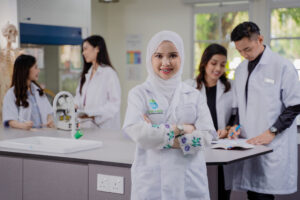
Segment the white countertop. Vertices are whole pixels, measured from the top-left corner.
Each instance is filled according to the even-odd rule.
[[[120,164],[131,165],[134,159],[135,145],[133,142],[123,136],[120,131],[89,130],[82,130],[84,136],[78,140],[93,140],[102,141],[103,143],[102,147],[86,151],[82,151],[78,152],[65,154],[53,153],[49,153],[34,151],[19,150],[15,149],[4,148],[0,148],[0,152],[20,153],[27,157],[33,156],[44,157],[48,159],[54,158],[59,160],[74,161],[79,161],[91,163],[97,163],[101,162],[114,164],[112,163]],[[38,136],[45,136],[54,137],[69,138],[71,137],[70,132],[66,131],[59,131],[55,129],[37,129],[34,131],[28,131],[13,129],[0,129],[0,140],[17,138],[21,137]]]
[[[63,161],[78,162],[121,166],[130,167],[134,160],[135,144],[123,135],[121,131],[108,131],[96,129],[92,130],[82,130],[84,136],[78,140],[95,140],[103,142],[103,146],[99,148],[86,151],[82,151],[75,153],[62,154],[56,153],[47,153],[35,151],[18,150],[7,148],[0,148],[0,155],[10,155],[19,157],[38,158]],[[247,150],[224,150],[207,148],[205,152],[206,161],[207,165],[226,164],[265,153],[271,151],[270,148],[263,146],[257,146],[253,149]],[[70,138],[70,132],[66,131],[59,131],[55,129],[37,129],[34,131],[28,131],[13,129],[9,128],[9,129],[0,128],[0,140],[10,139],[22,137],[39,136],[46,136],[55,137]]]

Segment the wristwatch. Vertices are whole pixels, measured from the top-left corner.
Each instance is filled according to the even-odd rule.
[[[274,126],[273,126],[269,128],[270,132],[275,134],[276,136],[278,133],[278,129]]]
[[[176,127],[179,131],[179,133],[174,137],[176,138],[182,136],[184,132],[184,126],[182,125],[177,125]]]

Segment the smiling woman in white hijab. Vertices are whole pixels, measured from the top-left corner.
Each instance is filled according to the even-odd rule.
[[[135,159],[131,169],[132,179],[132,183],[131,200],[141,200],[145,199],[150,200],[184,200],[196,199],[199,200],[209,200],[209,196],[206,169],[203,150],[203,134],[215,129],[205,100],[201,94],[195,89],[182,82],[181,78],[184,62],[184,54],[183,41],[179,35],[170,31],[162,31],[153,36],[147,46],[146,65],[148,74],[148,78],[144,83],[133,88],[129,93],[127,110],[123,128],[124,132],[137,144]]]

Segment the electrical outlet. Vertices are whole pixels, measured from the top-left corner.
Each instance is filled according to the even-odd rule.
[[[107,176],[102,174],[97,174],[97,190],[99,191],[110,192],[109,187],[109,182]]]
[[[124,177],[118,176],[114,176],[101,174],[97,174],[97,189],[98,191],[109,192],[113,193],[124,194]]]

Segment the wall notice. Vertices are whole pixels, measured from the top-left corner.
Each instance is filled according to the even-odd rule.
[[[126,68],[127,76],[126,74],[127,80],[131,80],[138,81],[141,79],[141,71],[142,55],[141,51],[142,45],[142,36],[138,34],[129,34],[131,35],[127,35],[126,40]]]

